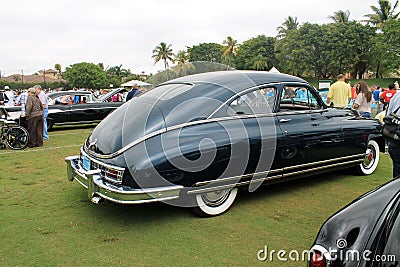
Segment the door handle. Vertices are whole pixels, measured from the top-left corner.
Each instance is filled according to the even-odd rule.
[[[279,120],[281,123],[285,123],[291,121],[291,119],[281,119]]]

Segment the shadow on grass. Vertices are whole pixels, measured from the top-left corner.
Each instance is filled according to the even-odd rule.
[[[189,211],[188,209],[170,205],[160,202],[140,204],[119,204],[107,201],[103,201],[98,204],[93,204],[90,200],[86,198],[86,192],[83,192],[82,198],[79,202],[80,209],[84,209],[86,213],[92,217],[96,218],[100,221],[128,221],[140,224],[158,221],[159,222],[163,220],[173,220],[180,217],[194,217]]]

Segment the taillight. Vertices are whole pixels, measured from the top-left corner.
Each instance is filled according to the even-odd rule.
[[[322,252],[314,250],[312,254],[311,261],[310,259],[309,267],[326,267],[327,265],[327,261],[325,257]]]

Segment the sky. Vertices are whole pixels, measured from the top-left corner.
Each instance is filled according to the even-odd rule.
[[[231,1],[225,0],[207,0],[195,1],[173,0],[164,1],[158,0],[38,0],[32,1],[0,0],[0,70],[2,77],[18,73],[31,74],[43,69],[54,69],[55,64],[61,64],[63,72],[70,65],[82,62],[103,63],[104,67],[121,66],[138,74],[144,71],[147,75],[164,69],[162,62],[156,64],[152,58],[152,50],[162,42],[169,44],[175,53],[201,43],[222,43],[229,35],[240,44],[259,35],[273,37],[277,35],[277,29],[288,16],[296,17],[300,25],[306,22],[324,24],[332,22],[328,17],[340,10],[350,10],[350,20],[363,20],[365,14],[372,13],[371,5],[378,6],[378,0],[280,0],[276,1],[262,0]]]

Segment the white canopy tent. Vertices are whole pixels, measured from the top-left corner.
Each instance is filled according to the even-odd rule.
[[[274,67],[272,67],[269,71],[269,72],[274,73],[280,73],[280,71]]]
[[[151,86],[151,84],[138,80],[133,80],[129,81],[120,85],[123,87],[131,87],[135,84],[137,84],[139,86]]]

